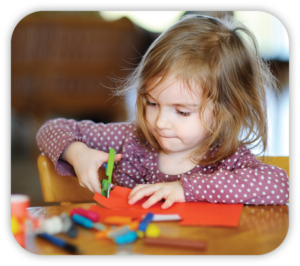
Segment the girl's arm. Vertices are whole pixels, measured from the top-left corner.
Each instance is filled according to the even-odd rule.
[[[234,155],[222,161],[222,163],[213,174],[202,174],[182,175],[181,180],[184,190],[186,201],[206,201],[214,203],[238,203],[262,205],[269,204],[285,204],[289,198],[289,180],[285,171],[275,166],[262,164],[247,148],[240,148],[242,152],[238,152]]]
[[[69,144],[74,143],[73,146],[79,146],[84,149],[85,147],[90,149],[102,151],[108,153],[110,148],[114,148],[117,153],[121,153],[125,138],[124,135],[129,123],[110,124],[96,123],[86,120],[78,122],[72,119],[67,119],[61,118],[47,121],[39,130],[36,137],[39,149],[49,157],[53,162],[58,173],[62,175],[70,175],[77,176],[72,165],[70,155],[63,152],[71,145]],[[77,142],[81,142],[78,145]],[[74,152],[70,153],[74,155]]]

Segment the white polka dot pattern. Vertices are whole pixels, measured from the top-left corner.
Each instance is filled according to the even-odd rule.
[[[287,202],[289,197],[289,184],[287,175],[285,171],[277,167],[263,164],[244,146],[239,147],[237,151],[229,157],[219,162],[204,166],[198,165],[193,169],[185,173],[177,175],[168,175],[161,172],[158,165],[158,152],[147,142],[145,146],[141,145],[136,133],[134,122],[102,124],[86,120],[80,122],[60,118],[53,120],[47,121],[37,133],[37,142],[39,147],[54,163],[57,171],[62,175],[76,175],[71,165],[59,159],[62,152],[74,141],[84,142],[88,147],[106,152],[111,148],[115,149],[116,153],[122,153],[122,159],[115,163],[113,176],[117,185],[132,188],[138,184],[149,184],[181,180],[184,190],[186,201],[206,201],[214,203],[239,203],[260,205],[265,204],[283,204]]]

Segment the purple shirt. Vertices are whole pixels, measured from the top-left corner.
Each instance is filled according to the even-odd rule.
[[[234,154],[218,162],[209,164],[204,166],[198,165],[190,171],[177,175],[168,175],[160,172],[158,162],[158,152],[147,142],[144,147],[137,136],[134,122],[102,124],[86,120],[80,122],[60,118],[48,121],[40,128],[37,134],[37,142],[39,147],[53,162],[57,171],[61,175],[76,175],[72,166],[66,162],[59,159],[62,152],[74,141],[81,141],[91,148],[106,152],[111,148],[115,148],[116,154],[121,152],[122,158],[119,162],[115,162],[113,174],[115,183],[120,186],[132,188],[139,184],[151,184],[161,182],[170,182],[180,180],[183,186],[186,201],[205,201],[213,203],[275,204],[285,204],[289,197],[289,180],[286,172],[278,167],[261,163],[245,146],[240,146]]]

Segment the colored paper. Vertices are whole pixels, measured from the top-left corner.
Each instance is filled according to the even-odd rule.
[[[223,226],[234,227],[238,226],[243,204],[222,204],[218,203],[216,204],[205,202],[174,203],[169,209],[162,209],[161,206],[163,202],[159,202],[147,209],[142,208],[143,202],[147,200],[148,196],[137,202],[133,205],[128,205],[128,196],[131,190],[127,188],[116,186],[111,192],[110,197],[107,198],[97,193],[94,196],[94,200],[98,202],[101,205],[112,210],[112,215],[118,215],[122,213],[129,217],[135,217],[150,212],[157,214],[178,214],[183,218],[179,225],[190,226]],[[103,215],[108,215],[108,211],[102,210]],[[101,208],[98,212],[101,216]],[[99,208],[101,207],[94,206],[95,207]]]

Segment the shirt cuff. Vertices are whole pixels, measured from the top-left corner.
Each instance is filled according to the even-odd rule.
[[[181,183],[182,185],[184,190],[184,194],[186,202],[196,201],[194,193],[192,183],[191,185],[191,180],[187,174],[182,174],[181,179],[180,177]]]
[[[61,175],[64,176],[72,176],[77,177],[75,172],[73,166],[69,164],[69,163],[59,159],[57,162],[56,167],[57,172]]]
[[[59,174],[63,176],[67,176],[71,175],[75,177],[77,177],[73,166],[67,162],[60,159],[61,154],[62,154],[67,147],[72,143],[76,141],[81,142],[87,145],[87,147],[91,148],[90,146],[85,139],[81,138],[75,138],[66,142],[59,150],[54,161],[55,169]]]

